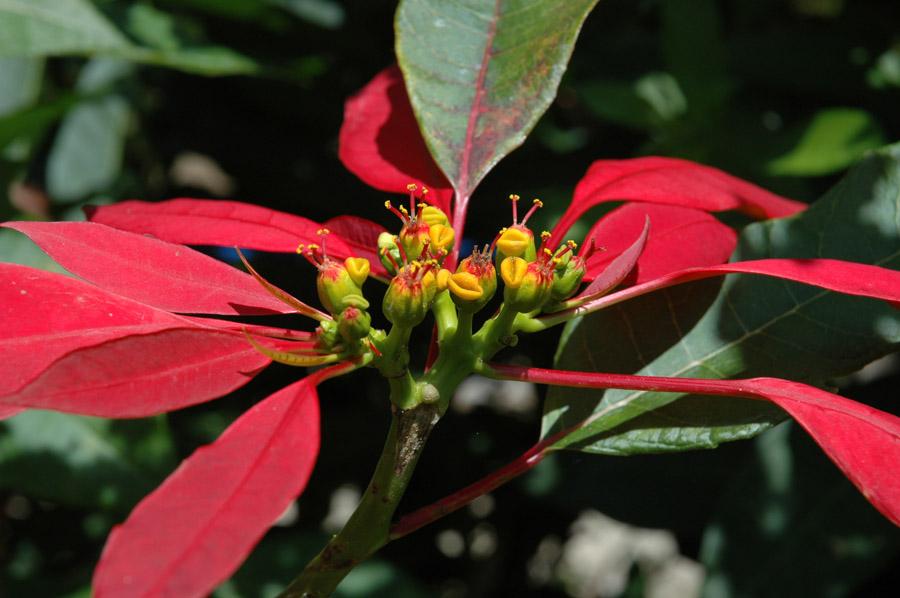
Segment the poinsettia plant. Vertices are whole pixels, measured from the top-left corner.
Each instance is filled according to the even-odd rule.
[[[319,449],[318,386],[330,378],[373,367],[382,375],[392,422],[380,460],[354,515],[284,591],[289,596],[327,596],[354,567],[388,543],[431,523],[536,466],[549,453],[563,449],[618,454],[697,448],[753,436],[788,416],[797,421],[883,516],[900,525],[900,479],[891,474],[900,460],[900,418],[816,386],[895,349],[897,338],[870,332],[878,319],[895,321],[900,294],[897,249],[871,239],[852,256],[831,240],[842,233],[834,214],[864,208],[877,215],[879,203],[900,185],[900,147],[874,154],[812,209],[706,165],[665,157],[595,161],[575,187],[572,200],[552,231],[533,230],[528,223],[543,202],[510,195],[511,217],[465,255],[461,251],[470,199],[486,172],[521,143],[552,100],[582,22],[595,2],[536,3],[525,11],[498,2],[490,14],[441,3],[402,2],[397,17],[397,66],[388,67],[346,103],[339,155],[348,169],[374,188],[404,196],[385,198],[389,227],[350,214],[323,222],[234,201],[175,199],[158,203],[127,201],[90,210],[88,222],[9,222],[2,225],[25,234],[77,278],[2,263],[0,415],[9,417],[24,409],[46,409],[114,418],[136,418],[167,412],[227,395],[275,361],[309,370],[295,382],[256,403],[217,439],[188,458],[111,533],[92,582],[96,595],[205,595],[233,573],[284,509],[303,492]],[[518,459],[470,485],[408,514],[396,512],[431,432],[446,413],[458,386],[472,374],[551,385],[540,439]],[[189,247],[218,246],[298,254],[316,280],[318,306],[288,294],[258,272],[239,250],[245,273]],[[603,348],[619,341],[612,319],[630,325],[655,331],[632,342],[661,344],[627,372],[601,369]],[[505,363],[503,352],[523,335],[547,333],[566,326],[556,364],[528,367]],[[669,292],[695,281],[732,275],[688,328]],[[621,202],[593,224],[584,239],[568,239],[570,228],[594,207]],[[841,330],[850,338],[804,344],[804,324]],[[739,234],[713,214],[728,210],[762,220]],[[254,324],[252,315],[295,314],[296,329]],[[429,354],[410,355],[410,337],[421,326],[433,334]],[[708,421],[697,395],[735,408]],[[627,307],[660,296],[667,305],[662,311]],[[684,404],[680,418],[652,418]],[[794,380],[759,376],[795,372]]]

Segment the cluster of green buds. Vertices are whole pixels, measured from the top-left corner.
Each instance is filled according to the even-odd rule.
[[[341,262],[329,257],[325,249],[326,240],[330,230],[321,228],[318,232],[322,244],[299,245],[296,251],[317,268],[317,294],[322,305],[333,318],[321,321],[318,333],[319,341],[323,348],[330,349],[340,346],[355,347],[368,336],[371,328],[371,317],[368,311],[369,303],[364,297],[362,288],[370,272],[370,264],[367,259],[358,257],[349,257]]]

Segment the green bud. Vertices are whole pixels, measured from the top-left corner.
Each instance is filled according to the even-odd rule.
[[[341,313],[337,320],[340,335],[348,344],[352,344],[367,336],[371,327],[371,317],[368,312],[354,306],[347,306]]]
[[[553,280],[551,288],[550,299],[553,302],[558,302],[567,299],[576,293],[581,285],[585,272],[584,264],[577,260],[566,260],[566,264],[561,269],[558,264],[553,276]]]
[[[383,302],[383,311],[387,319],[393,324],[406,327],[414,327],[423,321],[429,310],[437,292],[437,283],[435,274],[430,271],[422,272],[422,266],[418,264],[411,264],[403,268],[392,280],[385,294]]]
[[[548,301],[552,284],[552,277],[545,273],[538,262],[526,262],[523,258],[508,257],[501,264],[501,276],[504,282],[504,301],[507,306],[519,312],[525,313],[538,309]]]
[[[361,287],[367,276],[369,267],[368,261],[363,258],[348,257],[343,264],[329,259],[321,266],[317,279],[317,290],[320,301],[327,311],[333,315],[340,313],[345,308],[351,305],[364,309],[368,307],[368,303],[363,297]]]

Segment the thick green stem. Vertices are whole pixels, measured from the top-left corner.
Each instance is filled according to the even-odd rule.
[[[345,576],[358,564],[368,558],[389,541],[390,526],[393,515],[407,487],[430,432],[439,419],[438,406],[422,404],[413,409],[405,410],[394,409],[391,427],[385,445],[374,474],[358,507],[345,526],[307,566],[282,594],[282,598],[321,597],[330,595]]]

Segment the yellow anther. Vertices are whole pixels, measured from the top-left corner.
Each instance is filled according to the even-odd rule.
[[[543,251],[544,254],[551,257],[553,256],[553,252],[548,248],[544,248]]]
[[[500,263],[500,273],[505,285],[510,288],[515,289],[519,288],[524,281],[527,273],[528,265],[527,261],[519,257],[507,257]]]
[[[539,207],[537,208],[541,208],[543,207],[543,203],[542,200],[536,198],[534,199],[533,200],[533,205]]]
[[[429,236],[432,246],[442,249],[449,247],[454,242],[454,231],[451,227],[440,224],[435,224],[429,228]]]
[[[514,202],[516,202],[520,200],[520,196],[516,194],[510,194],[509,197],[510,200]]]
[[[542,231],[540,235],[540,236],[543,242],[549,239],[552,235],[549,231]]]
[[[553,264],[557,265],[562,262],[562,258],[556,257],[555,257],[551,260]]]
[[[370,263],[366,258],[356,257],[349,257],[344,260],[344,265],[352,281],[361,287],[370,273]]]
[[[573,240],[567,240],[566,244],[571,250],[575,250],[578,246],[578,244]]]
[[[425,202],[421,202],[415,205],[421,210],[425,208],[428,204],[424,203]]]
[[[390,201],[388,200],[384,202],[384,207],[389,210],[392,208],[392,205]]]
[[[473,301],[480,299],[484,292],[476,276],[467,272],[458,272],[453,274],[449,277],[448,286],[451,293],[464,300]]]
[[[520,256],[524,254],[532,241],[528,233],[518,228],[504,229],[497,242],[498,249],[506,256]]]
[[[296,249],[296,253],[302,255],[305,246],[301,243],[300,245],[299,243]]]
[[[316,234],[320,236],[328,235],[330,234],[330,230],[326,228],[322,228],[317,230]]]
[[[406,186],[406,187],[408,191],[413,192],[417,190],[419,188],[418,187],[415,183],[411,183]]]
[[[423,196],[429,193],[429,189],[427,187],[423,186],[422,189],[422,194]]]
[[[307,250],[311,252],[314,251],[318,250],[320,248],[318,244],[310,244],[307,246]]]
[[[408,211],[404,206],[400,205],[401,206],[398,206],[399,211],[404,215],[408,215]]]
[[[438,292],[442,292],[448,288],[449,281],[452,275],[452,273],[447,269],[440,269],[436,276],[436,283]]]

